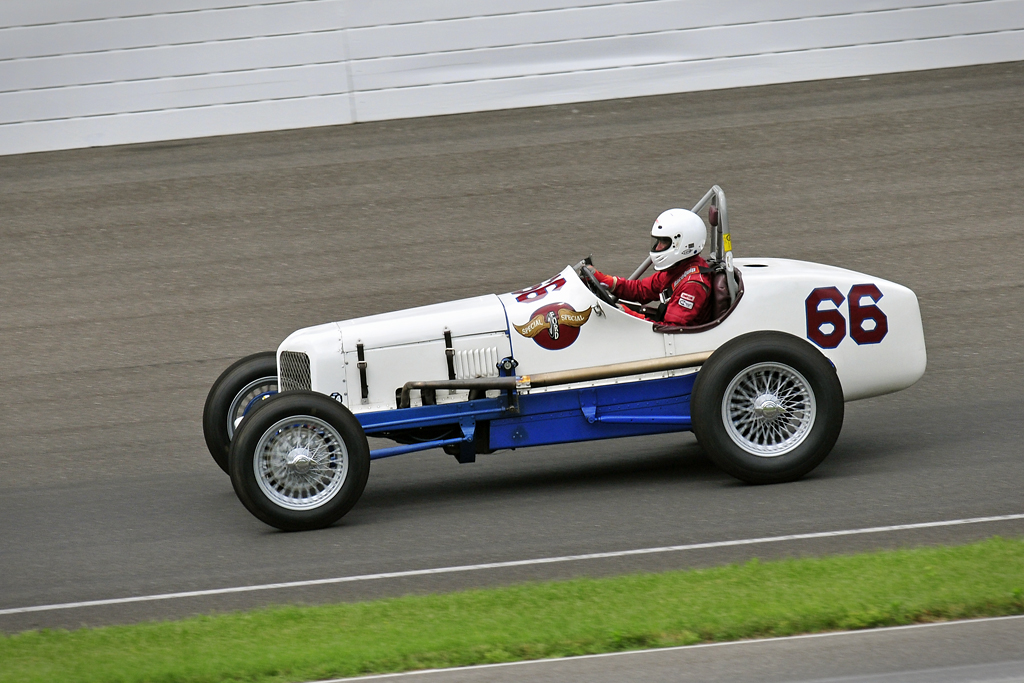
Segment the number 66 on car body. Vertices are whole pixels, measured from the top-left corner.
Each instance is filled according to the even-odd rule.
[[[582,261],[541,283],[508,294],[493,294],[301,329],[287,337],[276,351],[246,357],[226,370],[211,388],[204,412],[204,434],[215,461],[230,474],[235,491],[246,508],[264,522],[284,530],[313,529],[333,524],[356,503],[365,485],[371,460],[438,448],[465,464],[478,454],[541,445],[691,430],[718,467],[749,483],[778,483],[800,478],[820,463],[833,447],[842,426],[844,402],[898,391],[915,383],[925,371],[926,352],[917,297],[908,288],[876,277],[830,266],[785,259],[733,258],[725,194],[716,184],[691,210],[708,212],[713,311],[710,322],[690,328],[659,325],[621,310]],[[393,440],[394,446],[370,451],[367,435]],[[633,280],[650,266],[649,258],[634,273]]]

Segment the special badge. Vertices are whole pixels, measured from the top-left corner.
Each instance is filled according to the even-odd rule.
[[[576,311],[571,305],[564,303],[552,303],[537,309],[532,315],[530,320],[522,325],[513,324],[518,333],[533,340],[544,349],[557,350],[563,349],[575,342],[579,335],[579,328],[588,321],[592,311],[592,307],[582,311]]]

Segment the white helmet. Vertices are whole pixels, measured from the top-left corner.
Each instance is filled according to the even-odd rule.
[[[664,212],[656,219],[651,232],[653,240],[650,256],[655,269],[659,271],[668,269],[677,263],[701,252],[705,244],[707,233],[703,220],[696,214],[686,209],[674,208]]]

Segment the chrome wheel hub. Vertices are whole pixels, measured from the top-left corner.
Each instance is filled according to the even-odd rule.
[[[761,363],[746,368],[735,377],[726,389],[722,405],[722,418],[728,434],[734,443],[748,453],[762,457],[776,457],[792,451],[806,440],[814,423],[816,412],[814,395],[809,383],[797,370],[780,363]]]
[[[292,450],[289,454],[287,459],[287,463],[292,472],[299,474],[306,474],[315,464],[308,448],[300,447]]]
[[[310,416],[292,416],[277,422],[264,433],[257,445],[253,460],[253,470],[260,489],[275,505],[292,510],[308,510],[324,505],[334,498],[342,488],[347,478],[349,463],[347,448],[341,434],[326,421]]]
[[[773,420],[780,417],[784,414],[785,409],[779,398],[771,394],[765,394],[757,397],[753,402],[752,410],[761,420]]]

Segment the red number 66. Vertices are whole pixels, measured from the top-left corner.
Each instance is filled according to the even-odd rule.
[[[831,349],[836,348],[846,335],[846,321],[838,308],[846,299],[835,286],[814,289],[807,298],[805,302],[807,330],[807,337],[821,348]],[[848,294],[848,303],[850,323],[850,335],[858,345],[880,343],[888,331],[887,317],[876,304],[884,296],[875,284],[859,284],[852,287]],[[826,300],[832,302],[836,308],[820,310],[819,305]],[[865,296],[873,302],[867,305],[862,305],[862,300]],[[865,328],[865,322],[871,320],[874,324],[869,328]],[[827,324],[832,328],[826,333],[821,329]]]

